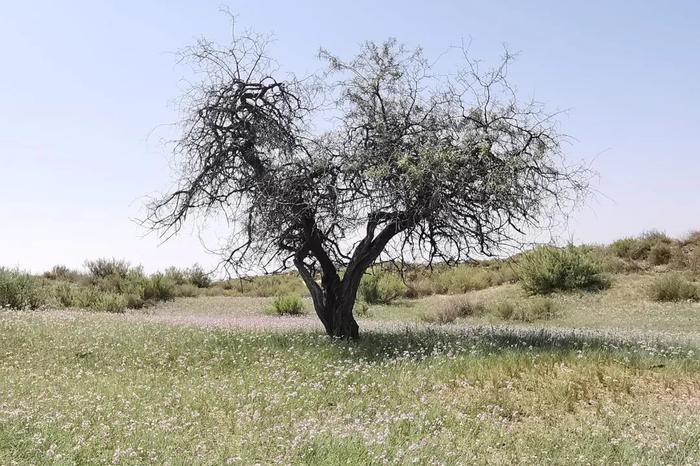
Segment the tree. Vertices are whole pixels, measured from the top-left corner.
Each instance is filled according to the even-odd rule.
[[[477,255],[492,255],[549,217],[552,208],[574,202],[587,187],[583,170],[566,166],[561,155],[561,141],[554,118],[534,102],[521,103],[505,77],[512,58],[507,52],[498,66],[482,73],[479,63],[470,59],[464,46],[455,49],[464,65],[453,74],[439,75],[420,49],[409,50],[392,39],[382,43],[366,42],[352,60],[344,60],[323,49],[318,55],[328,68],[322,73],[300,79],[293,76],[282,79],[266,52],[268,41],[263,35],[234,35],[231,45],[222,49],[205,39],[183,52],[203,78],[185,96],[181,138],[174,144],[180,175],[175,190],[151,201],[147,223],[167,237],[176,233],[191,215],[222,215],[232,227],[222,261],[228,271],[282,271],[295,266],[309,290],[317,315],[329,336],[357,339],[359,332],[352,310],[362,275],[379,257],[402,264],[412,261],[461,261]]]

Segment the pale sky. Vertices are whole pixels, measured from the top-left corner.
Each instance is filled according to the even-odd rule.
[[[534,97],[552,110],[568,110],[561,120],[563,131],[576,139],[566,150],[572,161],[587,160],[599,174],[594,187],[600,193],[572,217],[567,236],[577,242],[604,242],[656,228],[677,237],[700,227],[700,150],[696,141],[700,120],[700,2],[694,1],[444,1],[265,1],[41,1],[3,2],[0,13],[0,264],[40,272],[58,263],[78,268],[86,258],[122,257],[151,271],[170,265],[187,266],[195,262],[212,267],[218,259],[205,252],[193,228],[184,229],[179,238],[162,245],[131,220],[140,214],[145,196],[170,187],[169,154],[161,139],[169,136],[167,125],[176,121],[174,101],[180,95],[186,70],[176,64],[175,52],[202,36],[223,41],[229,36],[229,19],[218,11],[223,4],[238,16],[239,25],[275,35],[273,50],[281,69],[301,74],[319,68],[315,53],[322,46],[344,57],[354,54],[362,41],[394,37],[410,46],[422,45],[429,56],[436,56],[463,39],[471,39],[473,56],[489,61],[498,58],[503,44],[520,53],[510,76],[524,98]]]

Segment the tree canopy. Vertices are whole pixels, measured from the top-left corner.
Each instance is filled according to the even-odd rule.
[[[355,56],[345,60],[322,48],[318,57],[326,64],[324,71],[302,78],[281,74],[267,53],[268,39],[251,33],[233,37],[232,43],[223,48],[203,39],[183,53],[204,77],[185,94],[181,136],[174,148],[180,174],[175,189],[150,203],[149,225],[165,235],[175,234],[192,214],[225,217],[232,229],[222,261],[229,270],[238,273],[251,270],[279,271],[296,267],[310,291],[317,314],[330,336],[357,338],[359,329],[351,312],[362,274],[378,259],[394,259],[400,263],[422,261],[458,261],[494,253],[551,217],[552,208],[567,208],[586,188],[585,170],[567,166],[561,152],[562,138],[553,115],[534,101],[520,101],[506,77],[512,58],[507,52],[496,67],[483,71],[479,62],[470,59],[465,47],[454,48],[462,65],[450,73],[440,73],[419,49],[408,49],[392,39],[382,43],[366,42]]]

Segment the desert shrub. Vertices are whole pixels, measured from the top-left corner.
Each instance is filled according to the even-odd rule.
[[[674,241],[664,233],[656,231],[649,231],[636,238],[626,238],[615,241],[608,247],[613,253],[619,257],[632,260],[648,260],[653,247],[664,246],[670,247]],[[661,256],[657,258],[662,258],[665,252],[660,252]],[[660,251],[665,250],[661,247]]]
[[[670,262],[673,255],[673,251],[670,245],[665,243],[660,242],[650,247],[647,258],[648,262],[653,265],[662,265],[667,264]]]
[[[199,288],[208,288],[212,283],[210,276],[205,272],[199,264],[195,264],[187,270],[187,278],[190,283]]]
[[[117,313],[124,313],[127,307],[127,299],[122,295],[111,293],[99,293],[90,307],[90,309],[102,312]]]
[[[369,316],[370,307],[366,302],[362,301],[357,301],[354,306],[353,309],[353,313],[358,316],[361,317],[365,317]]]
[[[681,276],[677,274],[670,274],[660,278],[653,283],[649,290],[650,296],[653,300],[663,302],[671,302],[689,300],[699,300],[700,294],[697,285],[685,279]]]
[[[82,274],[78,271],[70,269],[68,267],[61,265],[55,265],[51,270],[44,273],[43,276],[48,279],[53,280],[58,280],[72,282],[78,282],[82,278]]]
[[[452,322],[459,318],[478,316],[484,313],[485,307],[483,303],[472,299],[466,296],[455,296],[445,299],[433,313],[423,315],[421,318],[424,322],[430,323],[445,324]]]
[[[195,297],[199,295],[199,289],[195,285],[188,283],[183,284],[175,286],[175,296],[180,297]]]
[[[164,270],[163,275],[173,282],[174,284],[179,285],[183,285],[188,283],[188,278],[186,269],[185,271],[173,266],[170,266]]]
[[[365,274],[362,278],[358,292],[361,300],[369,304],[386,304],[405,294],[407,288],[401,279],[398,275],[383,271],[377,271],[373,273]]]
[[[500,318],[504,320],[511,320],[516,311],[514,304],[509,301],[501,301],[494,304],[491,309],[491,312]]]
[[[122,260],[101,258],[99,259],[86,261],[85,266],[92,277],[97,279],[110,277],[111,276],[115,276],[125,278],[132,268],[129,262]]]
[[[524,321],[544,320],[548,320],[557,316],[556,307],[554,301],[547,298],[541,297],[530,300],[525,309]]]
[[[156,301],[165,301],[173,299],[175,296],[175,285],[173,281],[161,273],[157,273],[152,275],[144,282],[143,295],[144,300],[153,302]]]
[[[39,279],[28,274],[15,270],[9,270],[0,268],[0,308],[2,307],[19,310],[24,309],[36,309],[46,304],[46,293]]]
[[[631,258],[631,251],[636,248],[637,243],[637,239],[629,237],[625,238],[619,239],[610,244],[608,247],[611,252],[618,257],[623,258]]]
[[[536,294],[547,294],[557,290],[567,291],[572,290],[598,290],[609,286],[606,278],[602,276],[599,266],[591,259],[584,249],[571,246],[560,248],[549,246],[540,246],[523,255],[519,263],[520,278],[525,289]]]
[[[269,312],[275,315],[281,316],[284,315],[300,315],[304,313],[304,304],[301,298],[295,295],[288,295],[284,296],[278,296],[273,299]]]

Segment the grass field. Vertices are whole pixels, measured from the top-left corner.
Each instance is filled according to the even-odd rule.
[[[322,335],[314,316],[274,317],[265,313],[269,298],[223,297],[180,298],[149,309],[116,314],[66,310],[0,312],[0,464],[516,464],[700,464],[700,304],[683,302],[669,304],[650,302],[643,291],[655,274],[617,275],[605,293],[553,294],[558,313],[553,319],[528,323],[505,322],[490,314],[460,319],[449,325],[426,325],[420,319],[448,297],[436,296],[372,307],[361,323],[365,336],[358,342],[335,342]],[[489,302],[508,299],[519,305],[530,299],[516,285],[506,284],[470,293],[468,297]]]

